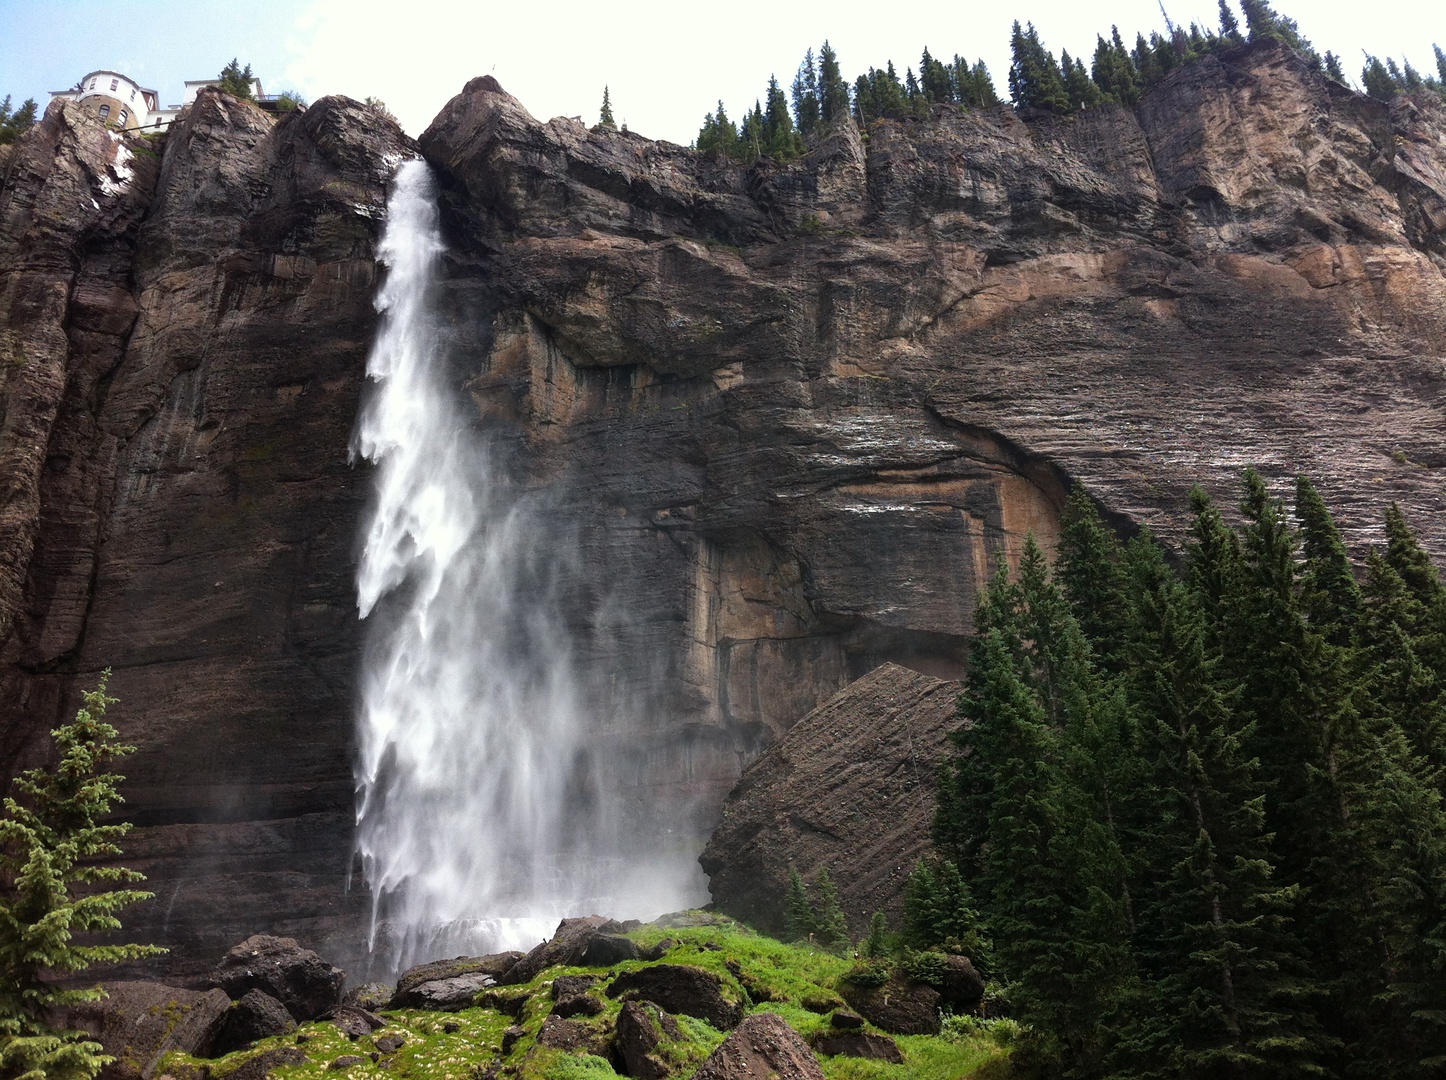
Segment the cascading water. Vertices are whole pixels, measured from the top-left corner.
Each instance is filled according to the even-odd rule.
[[[567,634],[552,597],[568,567],[564,542],[537,520],[537,505],[508,481],[495,448],[468,424],[462,393],[447,382],[444,339],[435,297],[443,253],[433,177],[424,162],[412,161],[399,168],[379,255],[390,271],[376,302],[383,322],[367,368],[374,389],[359,421],[352,454],[376,463],[375,500],[358,575],[358,612],[368,623],[359,728],[357,842],[374,903],[370,948],[394,969],[443,955],[531,945],[548,934],[559,917],[605,910],[611,914],[654,914],[687,898],[667,881],[626,861],[605,758],[582,706]]]

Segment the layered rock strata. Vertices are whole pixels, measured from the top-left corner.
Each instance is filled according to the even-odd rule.
[[[1178,541],[1184,491],[1201,481],[1230,503],[1240,467],[1256,463],[1281,490],[1297,470],[1313,474],[1356,548],[1374,541],[1383,505],[1398,499],[1436,552],[1446,551],[1440,432],[1446,400],[1446,119],[1439,105],[1402,99],[1387,107],[1321,78],[1282,46],[1264,42],[1178,69],[1132,109],[1107,106],[1067,118],[939,107],[929,119],[839,130],[797,164],[734,166],[640,136],[533,118],[490,78],[470,82],[419,141],[441,184],[449,250],[442,293],[455,385],[543,507],[539,538],[567,570],[559,597],[598,729],[639,822],[665,820],[677,846],[699,845],[741,768],[814,706],[885,661],[944,679],[960,675],[972,605],[1000,547],[1014,553],[1029,530],[1051,544],[1066,490],[1082,481],[1123,528],[1139,521]],[[136,755],[126,810],[144,825],[133,846],[159,893],[141,929],[170,944],[181,967],[255,930],[286,933],[351,963],[326,937],[355,933],[362,904],[348,907],[351,700],[359,652],[350,579],[365,477],[345,462],[374,317],[375,245],[390,170],[410,144],[379,114],[333,98],[278,124],[245,105],[208,93],[163,143],[122,142],[60,105],[10,156],[0,208],[0,484],[0,730],[11,770],[108,664]]]

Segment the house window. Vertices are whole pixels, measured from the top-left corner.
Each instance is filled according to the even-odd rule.
[[[112,79],[110,85],[110,90],[113,91],[117,90],[118,86],[118,79]]]
[[[133,87],[130,92],[130,101],[134,102],[136,95],[136,91]]]
[[[96,87],[97,81],[96,79],[92,79],[89,85],[89,90],[93,91]]]
[[[162,120],[159,116],[155,120],[155,127],[159,128],[161,126]]]
[[[110,112],[110,107],[107,103],[100,106],[99,115],[102,120],[107,120]]]
[[[123,109],[120,113],[118,119],[118,123],[124,127],[128,117],[128,110]]]

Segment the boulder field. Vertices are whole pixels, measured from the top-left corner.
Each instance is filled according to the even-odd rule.
[[[158,895],[127,920],[137,937],[171,946],[166,973],[197,978],[224,948],[257,928],[300,940],[347,966],[360,954],[368,900],[352,865],[352,719],[361,654],[352,580],[369,475],[347,459],[376,317],[377,245],[395,165],[420,152],[438,177],[447,253],[440,294],[455,385],[540,513],[539,542],[565,549],[572,576],[557,596],[614,776],[640,835],[663,821],[700,851],[742,771],[807,714],[883,663],[943,682],[960,678],[974,601],[999,549],[1012,556],[1031,530],[1049,546],[1067,490],[1084,483],[1114,524],[1181,539],[1183,494],[1197,481],[1231,504],[1240,468],[1254,463],[1280,492],[1298,471],[1313,475],[1357,550],[1377,539],[1382,508],[1398,500],[1435,554],[1445,553],[1446,109],[1403,97],[1386,106],[1321,77],[1283,46],[1263,41],[1177,69],[1132,108],[1107,106],[1064,117],[938,106],[928,119],[839,128],[797,163],[739,166],[631,134],[535,118],[490,77],[470,81],[415,143],[380,111],[337,97],[281,119],[208,90],[163,138],[118,136],[63,102],[0,159],[0,762],[9,775],[42,755],[45,735],[109,666],[119,727],[140,750],[126,762],[130,857]],[[736,832],[708,849],[716,881],[738,880]],[[838,820],[816,842],[867,853]],[[881,876],[854,901],[889,906]],[[744,855],[776,876],[778,858],[756,847]]]

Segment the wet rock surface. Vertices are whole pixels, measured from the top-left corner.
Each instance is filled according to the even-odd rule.
[[[706,1021],[720,1030],[729,1030],[737,1026],[742,1016],[742,1007],[723,993],[721,979],[709,972],[693,966],[661,963],[622,974],[609,985],[606,991],[608,997],[650,1001],[671,1013],[692,1016]]]
[[[479,957],[460,957],[450,960],[435,961],[409,969],[401,975],[389,1003],[389,1008],[436,1008],[445,1010],[467,1004],[482,989],[496,984],[524,955],[516,950]]]
[[[895,1040],[885,1035],[856,1031],[833,1031],[813,1039],[811,1045],[818,1054],[837,1055],[883,1061],[901,1065],[904,1059]]]
[[[624,1075],[642,1080],[662,1080],[671,1075],[672,1069],[658,1051],[666,1038],[681,1038],[681,1033],[675,1020],[666,1012],[649,1002],[628,1001],[623,1004],[617,1019],[613,1044],[614,1053],[621,1066],[619,1071]]]
[[[250,989],[232,1004],[210,1051],[212,1056],[221,1057],[264,1038],[290,1033],[297,1028],[296,1021],[281,1002],[271,995],[259,989]]]
[[[163,1057],[172,1051],[205,1056],[226,1023],[231,1004],[225,993],[219,990],[198,992],[147,981],[121,981],[106,984],[107,995],[103,1000],[70,1006],[54,1017],[55,1028],[82,1031],[99,1041],[115,1061],[101,1073],[103,1080],[148,1080],[157,1075]]]
[[[786,1077],[798,1080],[823,1080],[824,1073],[814,1054],[805,1041],[777,1014],[762,1013],[747,1017],[707,1059],[694,1075],[693,1080],[769,1080]]]
[[[941,1027],[939,1007],[941,995],[929,986],[905,981],[896,977],[877,987],[865,987],[844,983],[840,988],[840,992],[850,1007],[869,1022],[887,1032],[899,1035],[937,1035]]]
[[[322,959],[316,952],[302,948],[294,939],[255,934],[230,950],[211,973],[210,983],[238,1000],[251,991],[259,989],[277,1001],[298,1021],[315,1019],[337,1006],[341,999],[346,973]]]

